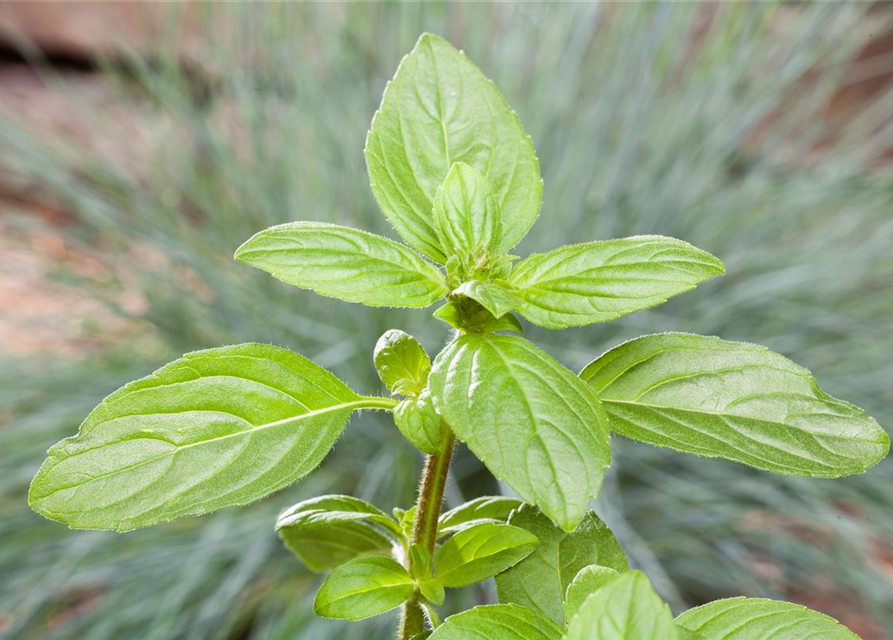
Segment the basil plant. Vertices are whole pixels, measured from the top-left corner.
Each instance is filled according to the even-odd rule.
[[[858,637],[829,617],[794,604],[755,598],[723,599],[674,616],[643,573],[631,569],[618,541],[590,507],[611,461],[610,434],[695,455],[725,459],[782,475],[833,478],[863,472],[886,456],[890,438],[863,410],[823,393],[810,372],[762,346],[685,333],[646,335],[606,351],[576,375],[522,336],[520,319],[553,330],[604,322],[656,305],[724,272],[721,260],[683,241],[655,235],[575,243],[521,259],[511,251],[535,223],[541,206],[542,182],[533,144],[499,91],[466,56],[441,38],[426,33],[401,63],[373,119],[365,150],[372,193],[403,243],[349,227],[315,222],[293,222],[261,231],[236,250],[235,258],[292,285],[342,300],[373,306],[424,308],[443,300],[432,316],[452,327],[452,338],[432,362],[420,343],[399,329],[386,332],[374,348],[374,364],[391,397],[361,394],[313,362],[284,348],[251,343],[193,352],[110,395],[84,420],[78,434],[53,446],[30,487],[30,505],[40,514],[78,529],[109,529],[122,532],[255,501],[294,483],[320,464],[356,410],[390,411],[397,429],[426,456],[416,505],[390,514],[351,496],[326,495],[283,510],[275,526],[285,546],[312,571],[330,572],[315,597],[314,610],[323,617],[359,620],[401,608],[397,638],[441,640],[844,640]],[[444,487],[457,438],[518,496],[483,497],[441,514]],[[473,608],[441,620],[438,611],[449,591],[495,577],[499,603]]]

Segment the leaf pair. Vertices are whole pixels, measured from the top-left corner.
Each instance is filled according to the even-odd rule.
[[[400,605],[418,592],[431,603],[439,605],[444,602],[444,588],[457,588],[483,581],[503,571],[528,556],[539,545],[536,536],[524,529],[488,519],[465,520],[437,550],[432,558],[425,549],[408,541],[398,524],[370,505],[341,495],[304,502],[282,514],[277,527],[286,545],[311,568],[335,568],[320,588],[314,603],[315,610],[320,616],[356,620],[383,613]],[[368,544],[379,540],[372,533],[389,540],[375,529],[373,522],[396,534],[402,544],[392,547]],[[479,503],[455,512],[448,518],[454,525],[466,515],[485,506]],[[408,568],[390,556],[387,552],[403,548],[402,556],[412,558]]]
[[[739,598],[717,601],[691,610],[674,619],[669,608],[656,593],[645,575],[637,570],[613,576],[591,592],[579,606],[565,629],[543,614],[519,605],[494,605],[475,608],[449,618],[431,634],[430,640],[466,640],[471,637],[492,640],[694,640],[764,640],[778,637],[787,640],[811,640],[818,637],[829,640],[858,640],[857,636],[827,616],[794,604],[761,599]]]

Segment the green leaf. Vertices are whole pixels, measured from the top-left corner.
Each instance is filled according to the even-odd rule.
[[[373,358],[379,377],[392,393],[403,395],[417,395],[425,388],[431,367],[430,358],[420,343],[413,337],[400,330],[391,329],[382,335],[375,346]]]
[[[518,499],[501,496],[484,496],[470,501],[442,514],[439,519],[438,528],[438,536],[450,535],[473,524],[488,521],[505,523],[512,511],[523,504]]]
[[[589,503],[599,490],[610,456],[605,412],[591,389],[547,354],[522,338],[514,336],[469,334],[454,339],[436,359],[428,381],[435,404],[446,422],[495,476],[507,482],[524,501],[534,503],[565,530],[572,530],[583,518]]]
[[[520,333],[524,331],[516,317],[508,313],[497,319],[490,312],[474,300],[466,299],[459,301],[451,301],[434,312],[433,316],[462,332],[473,333],[488,333],[498,331],[512,331]]]
[[[311,499],[297,504],[281,513],[277,520],[276,528],[285,546],[291,551],[310,569],[318,572],[328,570],[354,558],[372,555],[389,555],[395,541],[364,520],[380,525],[393,534],[400,536],[400,528],[397,523],[371,504],[349,496],[331,495]]]
[[[423,632],[420,634],[415,635],[409,640],[428,640],[432,634],[434,632],[430,630]]]
[[[677,624],[675,628],[677,635],[677,640],[707,640],[705,637],[698,633]]]
[[[808,371],[762,346],[682,333],[669,333],[640,337],[612,349],[587,366],[580,376],[591,384],[609,412],[612,431],[632,439],[693,454],[723,458],[779,474],[814,477],[837,477],[865,471],[884,457],[889,449],[889,436],[859,408],[825,394]]]
[[[519,302],[515,309],[532,323],[551,329],[560,329],[613,320],[623,315],[661,304],[671,297],[690,290],[703,281],[724,273],[724,266],[717,258],[682,241],[660,236],[638,236],[627,238],[564,246],[543,254],[534,254],[518,263],[509,276],[508,282]]]
[[[314,611],[322,617],[352,620],[360,620],[386,612],[398,606],[410,598],[415,590],[415,585],[405,568],[393,559],[384,557],[367,557],[353,560],[335,568],[320,588],[314,601]]]
[[[440,416],[436,410],[428,390],[426,388],[419,396],[407,398],[400,402],[393,412],[395,423],[398,428],[411,444],[422,451],[429,454],[435,454],[439,451],[442,433]]]
[[[713,602],[690,610],[680,615],[676,620],[678,625],[698,633],[705,640],[765,640],[769,638],[777,638],[787,640],[859,640],[858,636],[830,617],[795,604],[756,598],[731,598]]]
[[[446,587],[460,587],[483,581],[512,566],[530,554],[539,543],[536,537],[525,530],[504,524],[484,522],[459,531],[445,542],[437,551],[435,558],[435,577]]]
[[[670,640],[678,638],[671,611],[655,592],[646,575],[638,571],[632,571],[623,574],[596,591],[587,598],[569,624],[565,640]]]
[[[330,570],[355,558],[370,556],[387,556],[391,553],[394,541],[369,524],[361,521],[347,521],[336,525],[311,529],[288,529],[280,530],[280,536],[284,544],[306,567],[315,572],[322,572]]]
[[[619,572],[613,569],[597,565],[589,565],[580,570],[567,588],[564,606],[565,619],[570,620],[575,616],[581,606],[589,596],[598,589],[620,576]]]
[[[333,375],[306,359],[287,350],[263,344],[245,344],[194,352],[109,395],[85,420],[78,435],[54,445],[30,487],[29,502],[37,512],[75,528],[130,530],[187,516],[207,513],[224,507],[251,503],[292,483],[316,467],[335,443],[353,410],[372,407],[387,408],[392,401],[358,396]]]
[[[541,612],[560,624],[565,624],[565,612],[564,605],[568,587],[583,567],[595,564],[606,566],[617,571],[627,571],[628,565],[625,556],[610,529],[590,510],[576,529],[569,533],[555,526],[550,519],[531,505],[524,505],[510,515],[508,524],[528,531],[539,539],[540,543],[537,549],[525,559],[496,577],[497,592],[500,602],[518,604]]]
[[[443,262],[446,254],[437,235],[432,217],[435,195],[454,163],[464,162],[484,174],[501,212],[502,224],[500,252],[508,250],[523,237],[535,221],[541,204],[542,182],[533,146],[516,116],[495,87],[466,56],[444,40],[431,34],[423,34],[410,54],[403,59],[393,79],[388,85],[366,141],[365,154],[373,194],[382,210],[404,240],[430,258]]]
[[[473,280],[463,283],[452,292],[450,296],[462,295],[472,299],[479,303],[496,318],[500,318],[517,307],[520,302],[512,291],[499,281],[483,281]]]
[[[486,178],[475,168],[462,162],[456,162],[452,166],[443,184],[436,193],[433,212],[435,229],[442,248],[447,256],[458,256],[467,272],[478,266],[500,255],[501,220],[498,206]]]
[[[429,640],[561,640],[564,630],[547,617],[524,607],[513,605],[487,605],[473,608],[448,618],[432,634]]]
[[[376,307],[426,307],[448,293],[442,273],[433,265],[407,247],[384,237],[348,227],[318,222],[295,222],[272,227],[256,234],[236,250],[235,259],[268,272],[279,280],[326,296]]]

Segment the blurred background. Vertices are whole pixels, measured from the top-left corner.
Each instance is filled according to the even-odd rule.
[[[322,299],[231,261],[236,246],[268,225],[299,219],[336,221],[395,237],[371,196],[361,150],[385,83],[422,30],[437,32],[465,50],[499,86],[535,142],[546,186],[541,219],[517,251],[522,255],[569,242],[642,233],[675,235],[723,258],[729,274],[653,310],[559,335],[528,326],[529,335],[574,370],[624,339],[650,331],[683,330],[763,343],[812,369],[827,392],[861,405],[888,428],[893,422],[893,6],[882,3],[428,3],[187,4],[0,2],[0,637],[22,639],[350,639],[391,637],[393,617],[352,625],[314,619],[309,604],[318,582],[279,545],[271,526],[280,508],[320,492],[351,492],[386,508],[411,505],[421,460],[393,426],[374,413],[355,419],[323,467],[302,482],[257,504],[124,535],[69,531],[26,508],[27,485],[49,445],[69,434],[107,393],[189,350],[253,340],[289,347],[331,369],[361,392],[380,392],[370,353],[381,332],[394,326],[415,334],[435,353],[449,334],[424,311],[371,309]],[[719,597],[743,594],[795,600],[835,616],[867,640],[893,638],[893,462],[885,461],[865,476],[833,481],[782,478],[614,439],[615,463],[596,508],[676,611]],[[460,447],[447,503],[504,490]],[[490,587],[454,594],[453,607],[493,600]]]

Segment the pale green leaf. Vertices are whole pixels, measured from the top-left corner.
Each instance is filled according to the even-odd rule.
[[[399,524],[371,504],[350,496],[330,495],[311,499],[297,504],[282,512],[277,520],[276,529],[285,546],[313,571],[325,571],[354,558],[370,555],[390,555],[394,541],[368,522],[378,524],[394,535],[400,536]]]
[[[479,303],[468,298],[453,300],[436,310],[432,315],[460,331],[470,333],[486,333],[500,331],[512,331],[520,333],[524,331],[516,317],[508,313],[497,319]]]
[[[859,640],[858,636],[829,616],[811,610],[796,604],[756,598],[731,598],[713,602],[690,610],[680,615],[676,620],[678,625],[698,633],[705,640],[792,640]]]
[[[430,358],[420,343],[413,337],[400,330],[392,329],[384,333],[379,339],[374,350],[373,359],[379,377],[392,393],[403,395],[417,395],[425,388],[431,367]]]
[[[513,605],[488,605],[476,607],[450,617],[430,635],[430,640],[562,640],[563,629],[546,616],[521,606]]]
[[[462,284],[451,292],[451,296],[461,295],[472,299],[479,303],[492,314],[495,318],[499,318],[518,307],[520,301],[511,290],[500,281],[486,281],[472,280]]]
[[[498,206],[485,177],[475,168],[462,162],[456,162],[452,167],[443,184],[437,191],[434,202],[434,226],[442,248],[448,256],[457,256],[467,271],[500,255],[501,220]]]
[[[384,557],[367,557],[353,560],[334,569],[320,588],[314,601],[314,612],[323,617],[356,620],[363,619],[386,612],[400,605],[412,596],[415,590],[415,585],[405,568],[393,559]]]
[[[288,528],[280,530],[279,534],[285,546],[306,566],[313,572],[322,572],[330,570],[352,559],[369,556],[389,556],[392,552],[394,541],[372,526],[362,521],[346,521],[335,525],[310,529]]]
[[[588,386],[544,352],[520,337],[503,335],[468,335],[457,337],[436,359],[428,382],[437,407],[446,422],[495,476],[507,482],[524,501],[535,504],[564,529],[572,531],[584,516],[590,500],[597,494],[610,459],[606,416],[597,398]]]
[[[251,503],[292,483],[316,467],[336,441],[353,410],[369,407],[389,408],[391,401],[358,396],[333,375],[306,359],[287,350],[263,344],[244,344],[194,352],[111,394],[85,420],[78,435],[54,445],[30,487],[29,502],[37,512],[75,528],[113,529],[125,531],[187,516],[207,513],[224,507]]]
[[[566,589],[566,596],[564,605],[565,619],[570,620],[575,616],[580,607],[584,603],[588,596],[620,575],[618,571],[610,568],[597,565],[590,565],[580,570]]]
[[[551,329],[560,329],[613,320],[623,315],[661,304],[671,297],[693,289],[698,284],[724,272],[724,267],[717,258],[682,241],[660,236],[639,236],[564,246],[543,254],[533,254],[516,265],[507,280],[518,300],[516,310],[532,323]]]
[[[654,590],[645,574],[638,571],[624,573],[590,595],[580,607],[574,618],[570,621],[565,640],[677,640],[678,636],[671,611]]]
[[[393,410],[395,424],[408,441],[423,452],[430,454],[436,454],[440,448],[442,431],[441,424],[441,418],[434,406],[429,392],[426,388],[418,396],[406,398]]]
[[[536,550],[522,561],[496,577],[497,592],[500,602],[518,604],[540,611],[561,625],[565,623],[565,600],[568,587],[582,568],[597,564],[619,571],[625,571],[628,567],[625,556],[610,530],[593,512],[589,511],[575,530],[569,533],[555,526],[551,520],[531,505],[525,505],[511,514],[508,524],[528,531],[539,539],[540,543]]]
[[[242,245],[235,254],[236,259],[268,272],[279,280],[330,297],[371,306],[406,307],[426,307],[447,293],[445,282],[439,269],[405,246],[384,237],[348,227],[318,222],[294,222],[272,227],[256,234]]]
[[[510,567],[530,554],[538,545],[537,537],[524,530],[501,523],[483,522],[460,531],[447,540],[437,551],[435,558],[435,576],[445,587],[459,587],[485,580]]]
[[[470,501],[442,514],[439,519],[438,530],[438,536],[449,535],[467,527],[472,523],[476,524],[483,521],[506,522],[512,511],[521,506],[522,502],[514,498],[499,496],[484,496]]]
[[[761,346],[688,334],[670,333],[639,337],[610,350],[586,367],[580,376],[591,384],[609,412],[613,432],[650,444],[704,456],[724,458],[780,474],[815,477],[838,477],[864,471],[882,459],[889,449],[889,436],[859,408],[825,394],[807,370]]]
[[[705,637],[698,633],[677,624],[675,628],[676,628],[677,640],[707,640]]]
[[[516,116],[495,87],[467,57],[443,39],[431,34],[423,34],[410,54],[403,59],[393,79],[388,85],[366,141],[365,155],[373,193],[381,209],[405,241],[432,259],[443,262],[446,256],[436,233],[432,216],[435,195],[454,163],[465,162],[485,175],[501,213],[502,223],[500,253],[510,249],[526,234],[538,215],[542,196],[542,182],[533,146]]]

